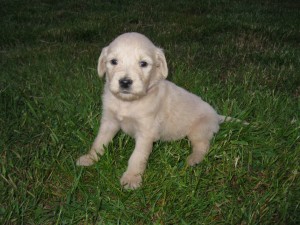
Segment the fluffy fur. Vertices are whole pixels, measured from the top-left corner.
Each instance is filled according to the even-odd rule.
[[[168,73],[168,69],[165,57],[163,51],[152,43],[148,38],[141,34],[137,33],[125,33],[118,37],[106,47],[102,51],[98,63],[98,73],[101,78],[106,73],[106,82],[103,97],[103,112],[99,132],[88,154],[81,156],[77,161],[77,165],[84,166],[89,166],[98,160],[104,153],[104,146],[108,144],[120,129],[134,138],[136,142],[133,152],[129,160],[127,169],[121,178],[121,183],[125,188],[134,189],[138,188],[142,182],[142,175],[144,172],[148,158],[152,150],[153,141],[162,140],[174,140],[183,138],[187,136],[191,142],[193,149],[186,162],[192,166],[200,162],[208,151],[210,143],[214,133],[218,132],[219,128],[219,123],[229,119],[223,116],[219,116],[213,108],[199,97],[185,90],[166,80]]]

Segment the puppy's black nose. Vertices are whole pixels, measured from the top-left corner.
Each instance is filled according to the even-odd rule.
[[[130,79],[126,77],[121,79],[120,78],[119,83],[120,87],[124,89],[128,89],[132,84],[134,82]]]

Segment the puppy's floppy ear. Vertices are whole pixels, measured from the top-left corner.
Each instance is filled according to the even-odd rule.
[[[108,47],[104,47],[102,50],[102,51],[98,60],[98,64],[97,69],[99,77],[103,77],[104,73],[105,75],[106,69],[106,63],[107,51]]]
[[[168,75],[168,69],[166,60],[163,50],[159,48],[156,49],[156,50],[157,68],[158,73],[164,78],[166,78]]]

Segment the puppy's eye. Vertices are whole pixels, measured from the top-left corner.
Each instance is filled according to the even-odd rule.
[[[113,60],[110,60],[111,65],[117,65],[118,63],[119,62],[115,59],[111,59]]]
[[[140,61],[139,63],[141,68],[142,66],[144,68],[148,66],[148,63],[145,61]]]

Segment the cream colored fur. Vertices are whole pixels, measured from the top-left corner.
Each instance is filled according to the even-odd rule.
[[[103,112],[99,132],[90,150],[87,154],[80,157],[77,161],[77,165],[84,166],[89,166],[99,160],[100,156],[104,154],[104,146],[108,144],[120,129],[134,138],[136,142],[133,152],[129,160],[127,169],[121,178],[121,183],[125,188],[134,189],[138,188],[142,182],[142,175],[146,167],[147,161],[152,149],[153,142],[159,140],[174,140],[183,138],[187,136],[191,142],[193,149],[186,162],[192,166],[200,162],[208,151],[211,138],[219,129],[219,123],[227,119],[223,116],[219,116],[213,108],[199,97],[185,90],[166,80],[168,73],[168,69],[165,57],[163,51],[157,47],[147,38],[144,35],[136,33],[125,33],[116,38],[111,44],[103,49],[98,62],[98,73],[101,78],[106,73],[106,82],[103,95]],[[123,90],[120,86],[120,80],[126,77],[133,81],[129,90]],[[146,66],[141,65],[146,62]]]

